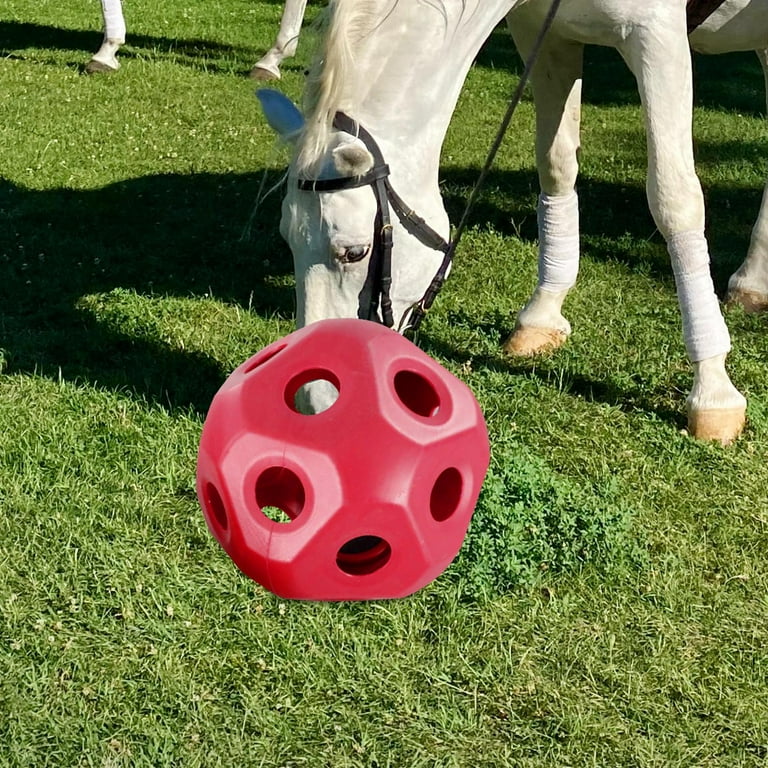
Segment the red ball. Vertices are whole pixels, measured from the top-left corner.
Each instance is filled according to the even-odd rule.
[[[316,322],[270,345],[237,368],[214,397],[202,431],[197,468],[197,491],[208,527],[239,568],[251,578],[281,597],[320,600],[353,600],[404,597],[426,585],[446,569],[461,547],[489,462],[488,433],[480,407],[468,387],[404,337],[380,325],[354,318]],[[299,412],[294,399],[301,386],[319,379],[332,383],[339,396],[329,409],[309,416]]]

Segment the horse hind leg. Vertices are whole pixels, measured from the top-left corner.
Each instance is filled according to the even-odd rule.
[[[579,231],[578,200],[575,185],[578,169],[577,155],[579,142],[583,45],[556,38],[551,32],[542,47],[532,73],[532,81],[536,111],[536,143],[537,165],[541,192],[538,205],[539,249],[538,279],[536,289],[516,318],[514,329],[504,345],[504,350],[512,356],[526,357],[553,351],[564,344],[571,332],[571,325],[561,312],[564,300],[576,281],[579,263]],[[527,56],[538,31],[537,25],[528,25],[522,15],[513,13],[508,19],[509,27],[521,56]]]
[[[104,37],[102,44],[98,50],[87,64],[85,68],[86,73],[90,74],[114,72],[118,70],[120,66],[117,56],[118,50],[125,43],[126,28],[121,5],[121,0],[102,0],[102,6]]]
[[[300,31],[305,11],[307,0],[286,0],[279,31],[275,44],[252,68],[250,72],[250,77],[259,80],[266,80],[281,79],[280,65],[284,59],[294,56],[298,45]]]
[[[754,313],[768,312],[768,180],[763,192],[760,210],[752,232],[750,244],[746,259],[729,280],[727,298],[729,303],[742,305],[746,311]],[[766,96],[766,107],[768,111],[768,50],[757,51],[764,73]]]
[[[696,438],[728,444],[738,437],[745,423],[746,400],[730,381],[725,366],[726,355],[730,349],[730,338],[713,286],[708,247],[704,232],[704,199],[694,165],[692,133],[692,75],[684,15],[676,7],[668,6],[668,18],[660,18],[658,30],[637,29],[624,43],[622,53],[637,79],[646,123],[648,154],[647,200],[656,224],[666,241],[672,265],[682,320],[684,342],[693,368],[693,386],[686,400],[689,433]]]

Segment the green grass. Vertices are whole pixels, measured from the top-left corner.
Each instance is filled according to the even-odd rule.
[[[472,386],[485,411],[492,441],[492,466],[465,547],[447,573],[406,600],[357,604],[286,603],[242,577],[208,533],[193,492],[197,443],[209,400],[235,365],[293,328],[291,258],[278,234],[279,200],[275,195],[249,220],[264,168],[276,179],[285,160],[260,115],[244,74],[275,33],[281,4],[238,0],[199,6],[133,0],[126,6],[130,39],[117,76],[87,79],[79,69],[98,44],[98,5],[8,0],[3,18],[0,117],[0,660],[0,766],[574,766],[762,766],[768,758],[768,576],[768,404],[765,319],[730,311],[732,377],[749,399],[748,430],[731,449],[693,442],[684,432],[684,400],[690,384],[668,260],[644,203],[644,136],[632,80],[613,52],[588,51],[580,188],[584,258],[580,282],[565,306],[575,332],[565,349],[548,360],[509,361],[499,345],[535,281],[535,180],[531,104],[524,101],[462,245],[456,269],[421,332],[420,345]],[[715,275],[720,288],[744,254],[767,168],[762,77],[747,54],[697,60],[696,151],[705,192]],[[500,30],[482,52],[459,103],[443,153],[443,189],[454,221],[484,157],[520,66]],[[298,99],[309,52],[306,43],[284,71],[283,90]]]

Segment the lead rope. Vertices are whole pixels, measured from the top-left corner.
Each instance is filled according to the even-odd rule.
[[[562,0],[553,0],[531,51],[525,63],[524,70],[512,95],[507,109],[487,156],[485,163],[473,188],[453,237],[444,253],[443,261],[423,297],[411,307],[410,312],[404,313],[398,328],[399,333],[415,334],[443,285],[461,238],[466,228],[468,219],[478,197],[479,192],[489,173],[515,111],[522,99],[523,92],[530,79],[530,75],[537,58],[544,39],[551,26]]]

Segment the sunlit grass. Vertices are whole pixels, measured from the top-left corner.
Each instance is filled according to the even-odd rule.
[[[768,554],[766,320],[730,310],[732,377],[750,399],[746,434],[730,449],[693,442],[685,433],[684,401],[690,382],[667,255],[644,203],[644,136],[631,80],[615,54],[588,52],[580,186],[584,256],[579,285],[565,305],[575,333],[564,349],[552,358],[510,362],[499,347],[535,280],[535,172],[532,166],[532,104],[524,101],[459,252],[455,271],[424,326],[419,344],[472,386],[486,413],[495,456],[465,549],[444,576],[408,600],[365,604],[307,604],[281,601],[241,576],[206,530],[193,490],[197,444],[208,403],[229,372],[247,357],[293,328],[291,259],[278,234],[279,194],[250,218],[264,168],[276,178],[285,159],[261,117],[244,74],[275,33],[281,4],[233,0],[213,6],[132,2],[126,8],[131,38],[118,75],[86,78],[79,69],[98,43],[98,6],[11,0],[5,12],[0,111],[0,588],[0,766],[63,766],[760,766],[768,754],[766,558]],[[744,254],[766,171],[762,79],[749,55],[696,63],[701,86],[695,131],[718,286]],[[442,177],[449,210],[456,220],[504,109],[519,64],[500,31],[472,71],[446,141]],[[279,87],[298,100],[309,52],[303,45]]]

